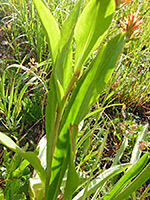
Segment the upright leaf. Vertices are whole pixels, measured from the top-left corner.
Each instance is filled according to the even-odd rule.
[[[72,200],[72,197],[73,193],[78,186],[79,184],[79,179],[75,168],[73,156],[73,149],[71,149],[67,152],[69,152],[70,156],[68,155],[70,158],[69,162],[69,166],[67,178],[66,187],[65,186],[64,200]],[[73,145],[70,145],[70,149],[72,146]]]
[[[122,34],[112,39],[108,44],[103,46],[99,54],[95,59],[87,71],[78,83],[76,88],[69,102],[67,107],[61,124],[59,133],[57,141],[52,164],[52,173],[49,190],[49,195],[53,193],[54,187],[59,187],[65,171],[65,165],[62,163],[68,163],[68,157],[67,157],[69,149],[70,134],[69,133],[70,124],[75,125],[73,126],[78,126],[79,124],[88,112],[91,105],[97,98],[99,94],[102,90],[112,74],[114,67],[122,48],[124,42],[124,38]],[[57,180],[59,176],[59,181]]]
[[[72,75],[73,70],[72,69],[72,41],[74,33],[75,26],[78,18],[80,9],[81,3],[82,0],[79,0],[78,2],[73,9],[66,20],[64,22],[61,29],[61,34],[60,47],[59,45],[60,50],[59,54],[55,68],[55,75],[57,79],[58,79],[64,90],[64,92],[66,88]]]
[[[133,163],[137,162],[137,159],[138,161],[140,157],[142,152],[140,148],[140,143],[138,142],[142,140],[143,141],[144,141],[146,137],[148,130],[148,124],[144,125],[146,126],[143,126],[141,130],[138,134],[136,140],[136,142],[133,149],[131,157],[130,163],[135,164]]]
[[[10,87],[10,94],[9,98],[8,111],[7,116],[9,120],[11,115],[11,110],[13,103],[14,91],[15,79]]]
[[[117,151],[115,158],[114,158],[112,166],[113,166],[117,165],[122,157],[125,150],[128,144],[128,139],[129,138],[125,137],[124,136],[123,141],[120,147]]]
[[[73,72],[72,65],[72,40],[73,38],[75,25],[78,18],[79,12],[80,10],[81,0],[78,1],[78,2],[73,9],[68,17],[63,24],[61,31],[61,37],[58,55],[54,69],[55,83],[57,95],[57,99],[59,103],[59,106],[62,107],[63,105],[63,103],[64,93],[67,87]]]
[[[57,113],[56,111],[58,103],[57,104],[57,99],[55,91],[55,87],[53,74],[52,74],[50,83],[51,89],[48,94],[48,95],[47,99],[48,103],[46,107],[46,120],[45,118],[46,129],[47,147],[46,159],[47,167],[47,184],[46,182],[47,187],[48,187],[51,174],[51,169],[53,153],[53,150],[55,146],[56,137],[54,132],[55,126],[55,121]]]
[[[75,72],[80,71],[81,67],[86,59],[91,54],[93,50],[97,48],[100,44],[110,25],[115,9],[115,1],[113,0],[91,0],[86,7],[79,18],[75,30],[76,49],[75,52]]]
[[[82,120],[88,112],[90,107],[96,100],[108,81],[112,74],[115,67],[115,64],[119,56],[123,46],[124,42],[124,35],[120,34],[107,43],[109,44],[103,46],[100,51],[96,58],[93,61],[84,75],[79,81],[70,101],[66,112],[70,112],[66,114],[70,119],[72,123],[78,125]]]
[[[57,57],[59,45],[60,39],[60,30],[56,21],[50,12],[50,11],[44,3],[40,0],[33,0],[34,3],[39,15],[41,21],[47,35],[49,47],[50,49],[53,62],[53,65],[55,62]]]

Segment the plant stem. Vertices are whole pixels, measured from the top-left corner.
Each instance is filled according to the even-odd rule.
[[[54,130],[53,137],[52,139],[53,143],[51,157],[50,162],[47,167],[47,174],[46,183],[45,192],[47,198],[48,196],[48,190],[50,182],[51,174],[52,162],[54,154],[57,138],[60,124],[62,116],[65,106],[65,105],[67,98],[71,91],[75,82],[79,76],[80,74],[80,72],[75,72],[70,81],[66,90],[64,97],[64,106],[60,109],[61,108],[57,107],[57,113],[55,121]]]
[[[47,167],[47,172],[46,185],[45,190],[46,198],[48,194],[48,190],[51,176],[52,160],[53,157],[56,144],[57,137],[60,124],[62,113],[62,111],[59,111],[58,107],[57,109],[57,113],[55,122],[54,129],[53,140],[52,138],[53,142],[52,151],[50,162],[48,166]]]
[[[66,102],[68,96],[72,89],[75,82],[79,76],[80,74],[80,70],[79,72],[75,72],[70,81],[66,90],[64,97],[64,102]]]

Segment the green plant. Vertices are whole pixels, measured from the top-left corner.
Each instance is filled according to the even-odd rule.
[[[28,193],[28,183],[30,176],[30,168],[26,166],[28,166],[28,161],[26,160],[22,161],[22,157],[20,157],[17,153],[13,154],[10,150],[9,152],[6,148],[3,149],[2,162],[1,164],[2,166],[0,169],[0,185],[1,191],[0,189],[0,194],[4,194],[5,200],[13,199],[17,199],[19,198],[23,200],[24,199],[26,199],[26,195],[24,195]],[[25,149],[24,150],[28,147],[27,146],[23,148]]]
[[[9,132],[14,134],[15,130],[16,132],[19,126],[20,128],[20,121],[26,116],[23,116],[22,111],[22,107],[24,107],[24,111],[26,105],[30,99],[29,98],[27,94],[29,93],[29,88],[33,87],[35,83],[37,86],[39,84],[40,89],[40,85],[38,81],[38,79],[41,80],[39,75],[33,77],[32,75],[33,71],[28,69],[27,70],[32,74],[30,75],[26,73],[25,73],[21,76],[18,74],[21,72],[18,68],[16,73],[12,70],[8,70],[9,66],[2,74],[0,78],[0,115],[3,116],[0,121],[1,121],[1,125],[0,129],[2,132],[5,128],[5,132]],[[32,105],[30,100],[30,107],[27,108],[30,110],[30,114],[32,114],[30,109]],[[34,102],[34,108],[35,110],[37,105]]]
[[[19,88],[22,80],[22,78],[19,78],[18,80],[17,73],[14,76],[13,72],[8,73],[4,71],[1,77],[0,78],[0,107],[1,115],[2,115],[6,116],[1,119],[1,123],[3,124],[3,128],[7,129],[4,131],[8,132],[7,131],[13,132],[11,131],[16,131],[18,125],[22,117],[23,116],[19,116],[21,109],[21,101],[28,87],[26,83],[22,89]],[[9,83],[7,79],[7,78],[10,74],[11,79],[11,81],[9,78]],[[2,129],[2,126],[1,127]]]
[[[134,30],[131,35],[133,34],[128,43],[125,44],[124,50],[121,55],[122,57],[112,79],[107,87],[106,96],[106,101],[110,102],[111,99],[114,99],[114,103],[117,102],[125,104],[127,113],[131,112],[135,113],[138,109],[139,110],[146,108],[147,103],[149,100],[149,92],[150,88],[149,81],[150,76],[149,75],[149,53],[150,49],[149,36],[149,9],[145,9],[149,7],[149,3],[145,1],[146,2],[137,2],[130,2],[130,6],[129,6],[124,9],[120,9],[117,14],[115,19],[115,28],[120,26],[119,20],[124,21],[122,17],[127,16],[124,24],[126,27],[126,29],[131,22],[129,23],[127,18],[134,14],[134,12],[139,13],[138,17],[142,16],[142,21],[144,20],[141,26],[134,18],[134,24],[138,26],[135,27],[139,30]],[[137,27],[140,26],[140,30],[139,27]]]
[[[22,0],[17,2],[11,0],[7,1],[3,0],[4,1],[0,5],[4,11],[8,13],[7,16],[2,18],[3,26],[4,33],[7,39],[8,43],[8,48],[10,53],[17,63],[22,64],[25,62],[28,62],[29,58],[33,57],[33,56],[40,62],[50,57],[46,54],[47,49],[47,45],[45,35],[43,32],[43,30],[39,21],[39,18],[32,2],[33,1],[28,1]]]
[[[30,163],[36,171],[40,179],[40,183],[36,183],[32,188],[33,192],[33,198],[42,199],[57,199],[58,195],[63,193],[63,198],[67,200],[72,199],[73,195],[77,199],[84,199],[94,192],[100,187],[109,179],[123,171],[131,165],[129,164],[120,164],[109,169],[100,174],[97,178],[93,180],[93,172],[102,154],[107,137],[108,132],[104,133],[104,137],[97,151],[97,158],[88,178],[83,178],[83,174],[77,174],[74,162],[76,151],[76,142],[78,135],[78,127],[82,120],[87,117],[90,108],[97,99],[99,95],[112,75],[116,63],[123,47],[125,34],[119,34],[113,38],[106,44],[100,46],[110,26],[115,10],[115,0],[91,0],[80,15],[81,0],[78,1],[70,14],[63,24],[61,30],[43,0],[33,0],[47,36],[49,46],[51,54],[53,66],[53,70],[50,80],[50,90],[47,98],[48,104],[46,110],[46,136],[47,140],[46,151],[46,169],[42,164],[34,152],[27,152],[22,149],[7,136],[0,132],[0,142],[16,152]],[[134,177],[141,171],[148,159],[148,155],[146,153],[127,173],[123,178],[123,182],[122,187],[130,180]],[[97,48],[96,53],[87,69],[82,72],[82,68],[87,59]],[[77,189],[81,190],[82,195],[78,197],[74,192]],[[119,195],[120,190],[116,189],[114,194],[112,189],[113,197]],[[147,170],[141,174],[147,174]],[[90,187],[96,182],[93,188]],[[65,182],[62,178],[67,178]],[[66,186],[62,188],[64,182]],[[133,187],[132,192],[136,189]],[[141,184],[138,181],[138,186]]]

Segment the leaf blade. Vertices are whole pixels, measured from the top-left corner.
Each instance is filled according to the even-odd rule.
[[[61,123],[55,149],[52,165],[53,169],[53,172],[50,183],[56,186],[55,184],[58,184],[58,177],[62,176],[61,179],[63,178],[64,173],[66,169],[65,170],[64,162],[68,163],[68,159],[67,156],[69,147],[70,135],[69,131],[70,125],[74,126],[78,126],[79,124],[88,112],[91,104],[95,99],[95,102],[97,97],[104,87],[109,78],[110,77],[115,66],[115,63],[117,60],[122,48],[124,40],[124,35],[120,35],[116,36],[107,46],[105,44],[104,46],[101,50],[98,57],[96,58],[89,68],[89,70],[81,79],[78,83],[76,89],[75,89],[66,109]],[[106,58],[107,55],[107,61],[111,60],[108,56],[109,49],[112,48],[112,44],[116,46],[112,49],[114,50],[115,49],[116,54],[117,55],[113,56],[113,61],[110,66],[109,62],[108,61],[108,66],[106,66],[107,62],[102,61]],[[95,86],[98,89],[94,90]],[[76,135],[74,135],[75,139]],[[49,194],[51,194],[50,191]]]
[[[82,65],[87,58],[92,52],[92,51],[96,49],[101,42],[109,27],[115,10],[115,4],[113,0],[91,0],[86,7],[79,18],[79,19],[76,26],[75,33],[76,45],[75,66],[75,72],[80,71]]]
[[[15,143],[13,140],[6,135],[4,133],[0,132],[0,143],[4,144],[6,146],[15,152],[16,152],[24,158],[30,162],[30,163],[34,168],[37,172],[44,186],[46,179],[46,175],[45,171],[42,166],[39,160],[36,155],[32,152],[25,152],[16,144]]]
[[[134,178],[136,179],[134,180],[120,193],[116,196],[114,200],[118,200],[122,199],[122,200],[127,198],[131,194],[135,191],[142,185],[150,178],[150,162],[145,168],[138,176],[139,177]]]
[[[137,163],[134,164],[122,177],[113,188],[113,189],[102,198],[104,200],[109,200],[107,199],[111,200],[115,198],[119,193],[124,186],[132,179],[143,169],[146,164],[148,160],[148,153],[147,153],[141,157],[137,162]]]
[[[60,30],[56,21],[45,4],[40,0],[33,0],[34,3],[39,15],[40,19],[45,30],[48,38],[49,47],[51,52],[52,56],[53,63],[55,63],[57,57],[59,45],[60,39]]]

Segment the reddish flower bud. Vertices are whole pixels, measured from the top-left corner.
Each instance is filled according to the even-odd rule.
[[[141,23],[145,21],[143,20],[138,20],[141,19],[141,16],[138,17],[138,14],[140,13],[131,12],[129,16],[127,17],[128,18],[124,17],[125,22],[121,21],[121,20],[119,21],[123,28],[123,32],[126,32],[128,41],[130,38],[131,40],[131,36],[134,34],[136,34],[140,32],[140,29],[138,29]]]

